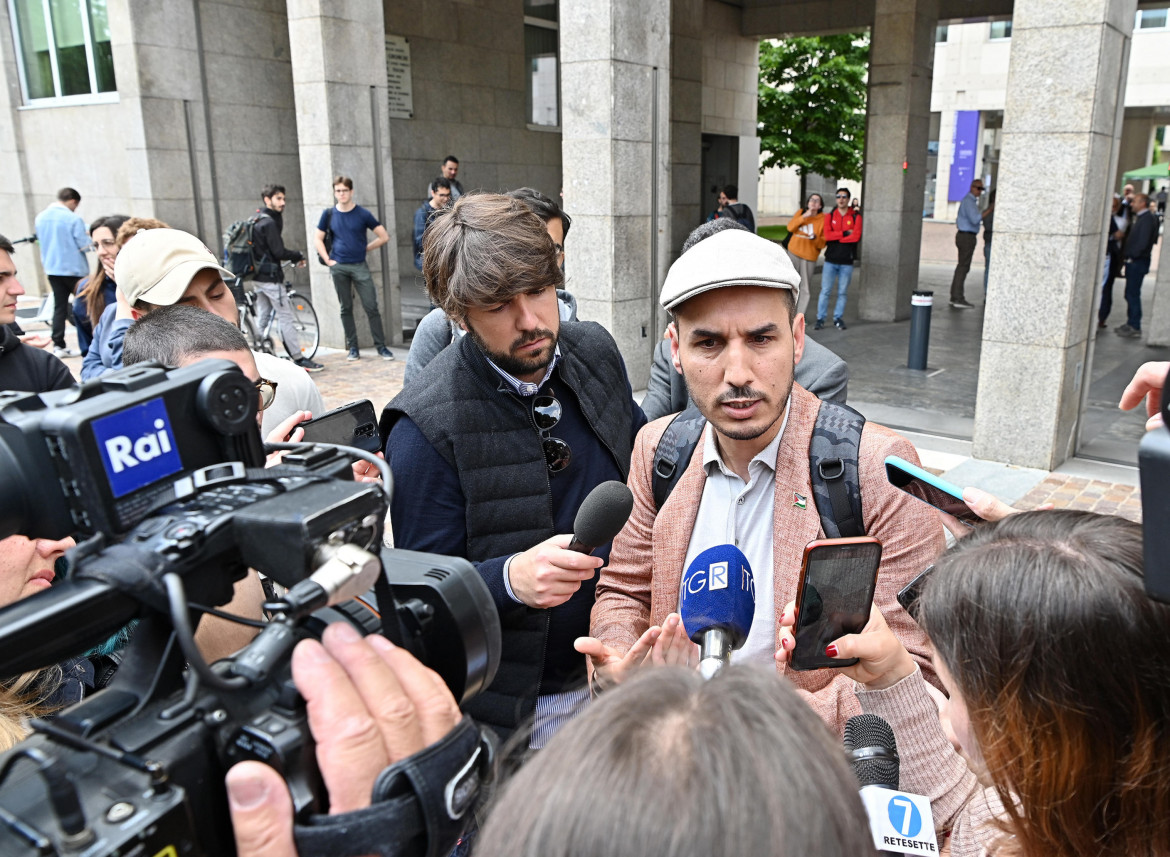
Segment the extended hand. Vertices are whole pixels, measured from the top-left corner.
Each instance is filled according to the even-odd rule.
[[[1161,409],[1162,388],[1166,378],[1167,372],[1170,368],[1170,362],[1147,362],[1140,367],[1123,392],[1119,405],[1121,410],[1131,410],[1145,398],[1147,414],[1146,430],[1150,430],[1162,426]]]
[[[562,534],[553,537],[512,558],[509,568],[509,582],[514,593],[525,605],[538,608],[551,608],[568,601],[585,580],[589,580],[603,563],[602,558],[567,550],[568,545],[572,539],[572,535]]]

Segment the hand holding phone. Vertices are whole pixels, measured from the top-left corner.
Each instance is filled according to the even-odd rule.
[[[889,482],[914,497],[943,512],[952,516],[967,526],[972,527],[984,520],[964,502],[962,489],[896,456],[888,456],[885,460],[885,466]]]
[[[875,537],[815,540],[805,547],[800,584],[795,605],[794,646],[788,662],[794,671],[853,666],[858,660],[835,658],[825,653],[826,647],[843,635],[859,633],[867,623],[872,605],[881,555],[881,544]]]
[[[373,453],[381,451],[381,441],[378,429],[378,424],[373,405],[369,400],[359,400],[332,410],[319,417],[305,421],[299,425],[304,431],[303,441],[314,443],[328,443],[354,447]]]
[[[843,674],[872,690],[889,687],[914,672],[916,665],[914,659],[889,628],[883,615],[876,605],[871,604],[869,618],[860,632],[839,638],[835,641],[839,650],[837,662],[842,668]],[[795,623],[794,603],[790,602],[786,607],[780,622],[780,649],[775,656],[778,663],[789,663],[794,645],[794,638],[791,630]]]

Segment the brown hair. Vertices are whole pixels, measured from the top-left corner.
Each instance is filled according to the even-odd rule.
[[[116,243],[120,249],[135,235],[140,231],[144,230],[162,228],[170,228],[167,223],[153,218],[147,218],[131,217],[122,224],[116,235]]]
[[[707,857],[719,855],[858,857],[875,853],[855,779],[847,766],[840,742],[786,681],[778,680],[773,670],[731,666],[707,682],[694,669],[672,668],[647,669],[600,698],[569,723],[503,787],[474,848],[475,857]]]
[[[103,267],[99,263],[96,274],[89,279],[79,296],[86,301],[86,308],[91,327],[96,327],[105,308],[105,302],[103,290],[107,278]],[[129,218],[124,215],[113,215],[97,219],[89,226],[89,233],[91,237],[100,228],[104,227],[109,229],[116,242],[117,235],[120,228]]]
[[[335,187],[339,184],[344,185],[347,189],[352,190],[353,188],[353,182],[352,178],[342,175],[338,175],[333,178],[332,186]]]
[[[1000,827],[1015,839],[1000,842],[1005,850],[1031,855],[1170,854],[1170,606],[1152,601],[1144,592],[1142,527],[1121,518],[1069,510],[1022,513],[977,530],[941,559],[923,587],[918,617],[967,705],[972,734],[1006,811]]]
[[[556,248],[541,219],[523,202],[501,194],[472,193],[461,196],[454,206],[436,213],[425,233],[423,240],[423,271],[427,292],[432,302],[457,322],[464,319],[469,309],[499,304],[521,292],[549,286],[560,288],[564,281],[558,262]]]

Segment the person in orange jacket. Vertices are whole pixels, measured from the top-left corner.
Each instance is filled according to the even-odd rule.
[[[788,224],[789,240],[787,244],[787,250],[800,277],[800,289],[797,298],[797,312],[803,314],[807,308],[816,261],[825,245],[824,228],[823,197],[817,193],[811,193],[808,198],[805,207],[797,211]]]

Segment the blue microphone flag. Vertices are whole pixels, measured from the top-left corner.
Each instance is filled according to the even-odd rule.
[[[699,642],[703,632],[715,629],[725,631],[733,648],[739,648],[746,639],[751,627],[755,606],[755,590],[754,577],[746,556],[736,546],[725,544],[707,549],[695,557],[684,575],[680,605],[680,613],[684,627],[692,641]]]

